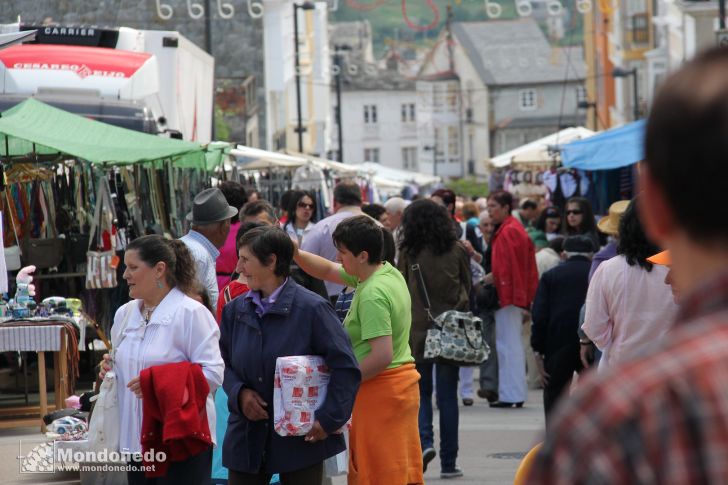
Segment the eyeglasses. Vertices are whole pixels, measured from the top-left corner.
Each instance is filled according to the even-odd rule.
[[[313,210],[315,206],[313,205],[315,204],[309,204],[302,202],[300,202],[296,205],[300,208],[308,209]]]
[[[574,210],[567,210],[566,213],[567,217],[569,215],[582,215],[583,213],[583,211],[578,209]]]

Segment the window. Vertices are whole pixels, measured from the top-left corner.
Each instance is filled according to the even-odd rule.
[[[459,156],[459,148],[460,144],[458,127],[450,126],[448,129],[448,154],[450,157]]]
[[[401,104],[401,123],[411,123],[415,121],[415,103],[409,104]]]
[[[535,110],[537,107],[536,91],[532,89],[527,90],[523,90],[519,91],[519,106],[520,110],[525,111]]]
[[[456,84],[451,83],[447,85],[447,104],[449,108],[457,108],[458,104],[459,86]]]
[[[364,124],[377,124],[377,105],[364,105]]]
[[[576,89],[576,93],[577,103],[584,102],[582,101],[587,101],[587,97],[586,88],[583,86],[577,86]]]
[[[401,149],[402,155],[402,167],[406,170],[418,171],[417,154],[417,147],[404,147]]]
[[[632,39],[633,43],[640,44],[644,44],[649,42],[649,24],[648,17],[646,13],[640,13],[632,16]]]
[[[434,131],[434,140],[436,147],[436,157],[440,157],[444,155],[443,147],[444,149],[444,139],[442,138],[443,134],[441,129],[435,126]]]
[[[377,148],[368,148],[364,150],[364,161],[367,162],[380,163],[380,155],[379,157],[380,150]]]

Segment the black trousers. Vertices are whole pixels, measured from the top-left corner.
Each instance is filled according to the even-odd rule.
[[[279,474],[282,485],[321,485],[323,477],[323,462],[310,467],[285,473]],[[228,485],[269,485],[272,474],[264,472],[256,473],[247,473],[229,470]]]
[[[211,480],[212,462],[212,446],[209,449],[184,461],[170,463],[166,475],[162,477],[152,478],[147,478],[142,470],[131,471],[127,472],[128,485],[170,485],[185,484],[194,485],[209,484]],[[140,466],[142,463],[134,461],[129,464],[133,466]]]
[[[545,417],[548,425],[550,415],[559,399],[563,393],[568,391],[574,372],[580,372],[582,368],[579,352],[578,341],[577,344],[563,347],[552,353],[546,353],[544,365],[546,371],[549,375],[549,382],[544,388],[543,397]]]

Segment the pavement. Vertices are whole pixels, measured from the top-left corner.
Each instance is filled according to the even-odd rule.
[[[458,466],[464,471],[464,478],[445,480],[440,479],[439,458],[430,463],[425,479],[427,484],[438,485],[446,484],[459,485],[511,484],[520,460],[530,448],[540,440],[544,425],[542,401],[542,391],[530,391],[528,400],[522,409],[489,409],[487,402],[476,397],[474,407],[460,407],[460,425]],[[0,429],[0,484],[80,484],[78,473],[34,474],[20,475],[17,457],[20,452],[20,440],[38,441],[41,437],[38,428]],[[337,477],[332,480],[333,485],[346,485],[346,477]],[[436,415],[434,421],[436,433],[438,420]],[[28,446],[23,445],[24,452]]]

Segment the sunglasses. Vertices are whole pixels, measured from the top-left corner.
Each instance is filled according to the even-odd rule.
[[[308,204],[303,202],[299,202],[297,205],[297,207],[307,209],[313,210],[315,206],[313,205],[315,204]]]
[[[567,210],[566,213],[568,215],[582,215],[584,211],[576,209],[578,210]]]

